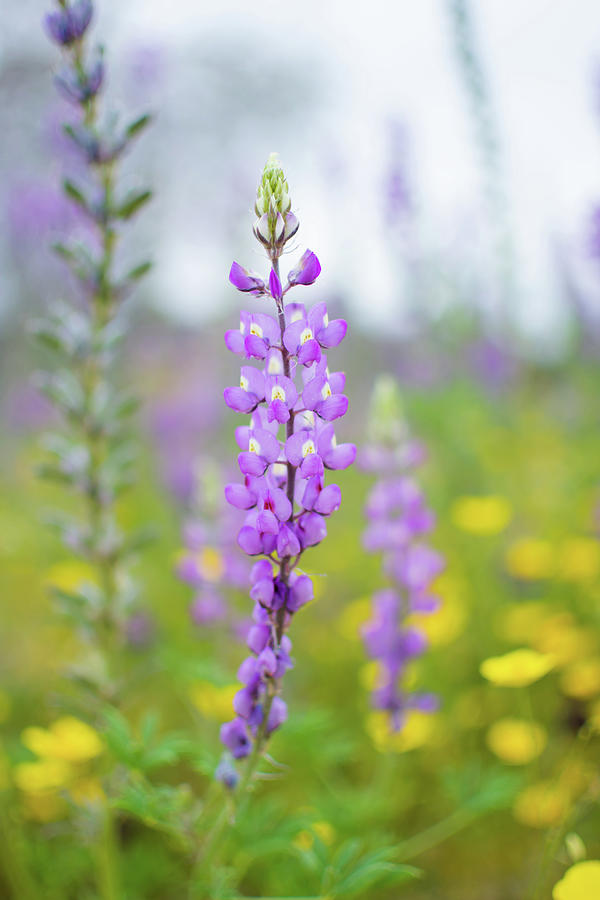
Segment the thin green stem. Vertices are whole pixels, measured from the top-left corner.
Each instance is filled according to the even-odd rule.
[[[398,847],[398,855],[403,862],[411,859],[433,848],[459,832],[476,820],[478,814],[472,810],[463,808],[454,812],[448,817],[401,843]]]
[[[106,804],[102,813],[102,823],[97,850],[97,880],[99,893],[102,900],[122,900],[122,893],[120,879],[118,844],[114,819],[110,807]]]

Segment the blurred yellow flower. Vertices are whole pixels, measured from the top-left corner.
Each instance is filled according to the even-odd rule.
[[[567,696],[582,700],[588,700],[600,693],[600,658],[579,659],[572,663],[563,671],[560,681],[560,685],[563,692]]]
[[[437,723],[437,718],[435,714],[424,713],[417,710],[410,710],[407,715],[402,729],[397,732],[391,731],[388,713],[377,711],[371,713],[366,720],[366,730],[378,751],[383,752],[405,752],[422,746],[431,741],[435,734]]]
[[[97,575],[93,567],[89,564],[81,560],[72,559],[74,560],[66,560],[55,564],[46,571],[44,578],[44,585],[48,588],[54,587],[67,592],[76,590],[86,583],[97,584]]]
[[[514,718],[505,718],[497,721],[489,728],[486,737],[486,742],[491,751],[503,761],[512,765],[524,765],[537,758],[543,751],[547,744],[548,736],[545,728],[540,724]]]
[[[600,860],[587,860],[577,863],[568,869],[562,879],[554,886],[552,894],[553,900],[590,900],[600,897]]]
[[[537,828],[546,828],[559,823],[567,813],[570,805],[570,793],[565,787],[552,781],[548,780],[538,782],[522,790],[517,796],[513,806],[513,813],[516,819],[522,824]]]
[[[326,821],[316,821],[310,825],[310,830],[306,829],[299,832],[293,840],[293,844],[301,850],[310,850],[314,844],[316,835],[322,842],[328,846],[332,844],[335,838],[336,832],[332,825]]]
[[[450,511],[451,518],[456,527],[468,533],[479,535],[496,535],[506,528],[512,516],[512,509],[508,500],[502,496],[490,495],[488,496],[469,496],[459,497],[454,503]]]
[[[482,662],[479,669],[484,678],[499,686],[520,687],[530,685],[544,676],[556,665],[553,657],[527,648],[522,648],[497,657],[491,657]]]
[[[596,652],[598,644],[596,632],[592,629],[579,626],[569,611],[562,611],[548,617],[532,634],[530,640],[531,645],[541,652],[550,654],[555,658],[557,666],[563,666],[584,656],[589,656]]]
[[[201,681],[192,685],[189,690],[190,698],[196,707],[204,717],[223,721],[232,717],[233,711],[232,706],[234,696],[239,689],[239,685],[233,684],[220,687],[208,681]]]
[[[552,546],[549,542],[533,538],[522,538],[510,545],[506,553],[505,560],[506,569],[513,577],[525,580],[535,580],[549,578],[555,571],[555,555]]]
[[[572,537],[567,539],[560,545],[559,552],[558,573],[560,578],[567,581],[584,582],[596,578],[600,572],[600,543],[596,538],[586,537]]]
[[[15,766],[14,773],[14,780],[17,786],[25,793],[37,794],[54,791],[58,788],[65,787],[71,777],[71,767],[65,762],[58,759],[43,759],[38,761],[20,763]]]
[[[103,744],[97,732],[83,721],[71,716],[66,716],[57,720],[47,729],[36,727],[30,727],[25,729],[22,734],[22,741],[25,746],[38,756],[44,758],[61,760],[74,763],[84,762],[99,755],[103,749]]]
[[[549,608],[546,603],[539,601],[525,601],[510,604],[500,609],[496,618],[496,632],[502,639],[515,643],[529,643],[537,630],[549,614]]]
[[[406,624],[418,627],[426,636],[431,646],[444,646],[449,644],[457,638],[464,630],[467,620],[467,611],[463,596],[463,590],[459,581],[450,575],[441,575],[434,583],[432,590],[440,599],[440,607],[434,613],[428,614],[414,613],[406,617]]]
[[[371,618],[372,612],[372,608],[370,598],[364,597],[352,602],[345,607],[340,616],[337,624],[339,633],[347,640],[352,641],[357,641],[361,639],[360,628]]]

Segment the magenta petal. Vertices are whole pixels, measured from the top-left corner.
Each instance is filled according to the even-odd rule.
[[[263,510],[258,514],[256,522],[259,532],[269,534],[278,535],[279,531],[279,523],[277,517],[269,510]]]
[[[272,297],[276,300],[281,300],[282,296],[282,288],[280,280],[277,274],[272,267],[269,278],[269,286]]]
[[[243,485],[234,483],[226,485],[224,493],[227,501],[231,505],[239,509],[248,509],[256,505],[257,499],[256,495]]]
[[[315,408],[316,411],[320,417],[327,421],[332,421],[343,416],[347,412],[348,406],[348,398],[342,394],[334,394],[319,403]]]
[[[319,344],[316,340],[312,339],[307,341],[298,349],[297,356],[298,362],[302,365],[310,365],[314,362],[320,360],[321,356],[321,349]]]
[[[267,645],[271,634],[271,627],[267,624],[261,625],[253,625],[249,630],[246,642],[249,649],[257,654],[261,653]]]
[[[337,470],[346,468],[352,464],[356,457],[356,445],[349,443],[339,445],[331,450],[324,456],[323,460],[327,468]]]
[[[315,511],[323,515],[329,515],[333,512],[339,509],[341,502],[341,491],[338,485],[332,484],[325,487],[321,492],[314,506]]]
[[[294,612],[304,605],[312,600],[314,595],[314,591],[312,581],[309,577],[304,575],[299,576],[290,589],[287,605],[289,611]]]
[[[302,256],[297,266],[288,273],[288,283],[291,285],[309,285],[313,283],[321,272],[321,267],[317,256],[311,251],[307,249]]]
[[[258,476],[263,475],[267,467],[268,463],[264,457],[260,456],[253,452],[249,451],[245,451],[238,455],[238,464],[240,469],[243,474]]]
[[[232,352],[237,355],[245,356],[246,354],[243,336],[239,330],[228,330],[224,336],[226,347]]]
[[[264,338],[250,334],[244,340],[244,350],[247,356],[259,359],[263,359],[266,357],[268,349],[268,345]]]
[[[247,270],[238,263],[234,261],[232,264],[229,275],[229,281],[239,290],[243,292],[252,292],[261,293],[265,291],[265,285],[262,279],[257,275]]]
[[[226,405],[231,409],[238,412],[249,413],[255,409],[259,402],[259,398],[254,394],[246,391],[239,387],[229,387],[224,390],[224,397]]]
[[[272,732],[287,720],[287,706],[284,700],[276,695],[273,699],[267,722],[267,733],[270,734]]]
[[[263,544],[259,534],[255,529],[250,526],[243,526],[238,535],[238,544],[244,552],[245,552],[249,555],[256,555],[262,552]]]
[[[337,319],[330,322],[326,327],[319,331],[318,338],[320,344],[325,348],[329,348],[338,346],[344,338],[347,332],[347,324],[345,320],[341,319]]]

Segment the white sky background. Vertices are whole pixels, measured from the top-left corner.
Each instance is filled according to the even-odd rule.
[[[300,248],[308,244],[321,257],[323,290],[344,289],[357,315],[385,327],[399,318],[396,271],[381,221],[381,183],[386,163],[386,123],[395,115],[409,128],[411,167],[419,207],[421,244],[426,252],[452,250],[459,267],[477,241],[481,178],[466,101],[454,54],[445,0],[368,0],[304,0],[295,4],[261,0],[175,0],[100,0],[97,35],[109,42],[112,60],[130,44],[166,45],[171,61],[213,40],[215,48],[238,36],[250,43],[254,53],[300,56],[321,61],[327,105],[290,133],[289,121],[273,119],[267,128],[249,135],[237,152],[245,161],[244,176],[253,189],[267,153],[279,150],[301,218]],[[579,237],[592,204],[600,198],[600,76],[593,82],[600,63],[600,4],[595,0],[472,0],[471,6],[500,136],[517,260],[519,317],[534,335],[560,330],[560,307],[550,244],[556,234]],[[224,238],[217,215],[213,239],[207,239],[206,222],[213,211],[198,206],[198,196],[186,191],[185,179],[168,203],[168,226],[162,236],[154,287],[175,316],[196,321],[208,315],[215,302],[228,302],[223,277],[232,256],[258,269],[261,264],[250,235],[252,216],[248,213],[240,229]],[[175,89],[193,106],[194,81],[174,78]],[[328,174],[336,160],[343,166],[340,180]],[[239,208],[249,210],[253,196],[248,196]]]

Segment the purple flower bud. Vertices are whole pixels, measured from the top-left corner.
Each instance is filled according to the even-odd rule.
[[[316,280],[322,270],[317,256],[311,251],[307,249],[302,256],[297,266],[288,273],[288,283],[290,286],[295,285],[310,285]]]
[[[270,273],[269,280],[269,288],[272,296],[276,301],[280,301],[282,298],[282,288],[280,280],[274,268],[272,268]]]
[[[44,22],[48,33],[52,40],[61,45],[68,46],[83,36],[92,18],[93,9],[91,0],[77,0],[70,6],[66,6],[55,12],[48,13],[45,17]]]
[[[221,782],[228,790],[234,790],[239,782],[239,774],[225,754],[225,756],[220,761],[215,771],[215,780]]]

